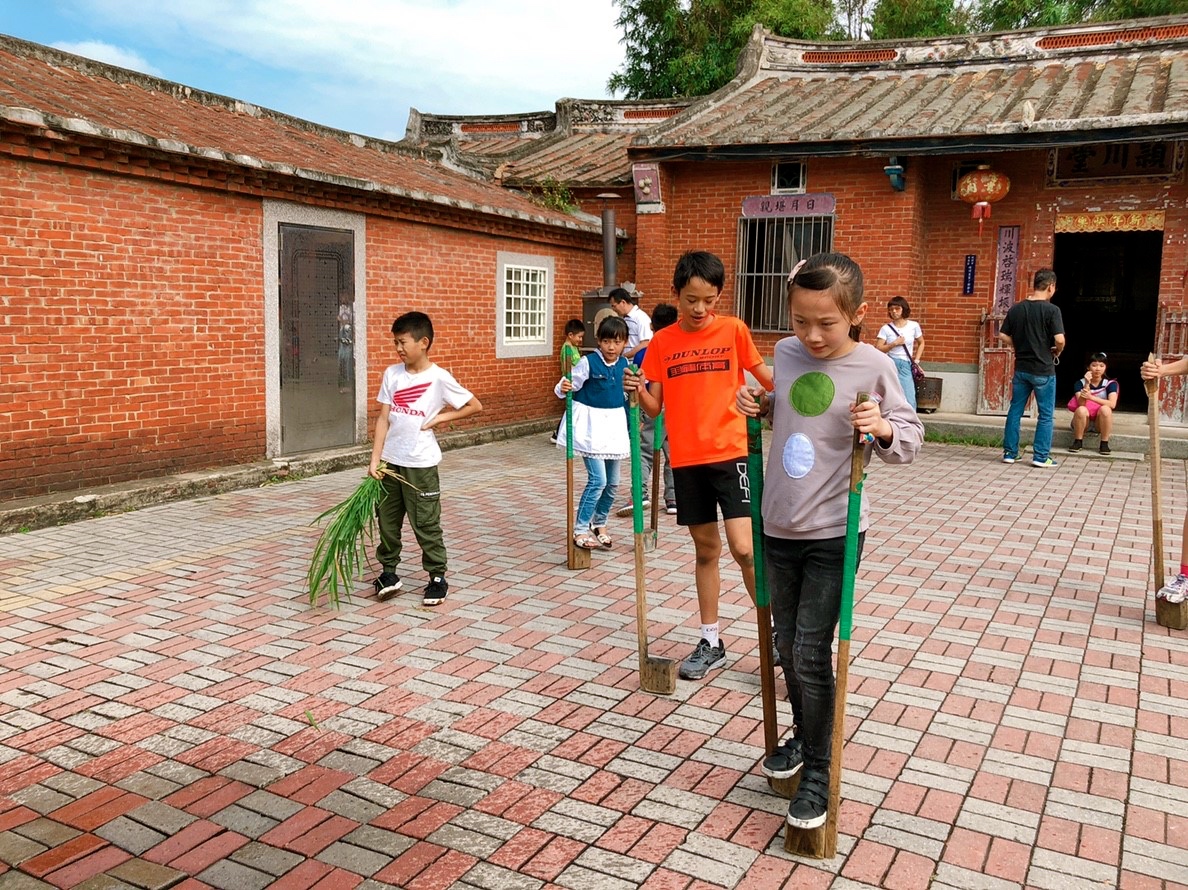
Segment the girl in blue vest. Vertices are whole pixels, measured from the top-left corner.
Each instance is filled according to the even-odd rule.
[[[616,494],[622,460],[630,456],[630,450],[623,376],[628,364],[622,354],[627,342],[628,333],[626,324],[620,317],[611,315],[603,319],[597,329],[598,352],[585,355],[573,368],[570,380],[562,377],[553,391],[560,398],[573,391],[573,451],[583,459],[587,473],[587,483],[578,503],[574,527],[575,544],[586,549],[611,548],[612,542],[605,525]],[[566,448],[566,431],[563,423],[558,436],[558,446]]]

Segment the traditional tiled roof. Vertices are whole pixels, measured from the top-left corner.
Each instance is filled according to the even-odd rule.
[[[586,231],[599,231],[599,223],[543,208],[520,194],[441,164],[440,153],[339,131],[243,102],[90,60],[0,34],[0,121],[146,148],[195,159],[207,159],[372,193],[381,193],[486,214]]]
[[[555,112],[536,112],[523,115],[480,116],[423,115],[414,109],[410,115],[406,142],[417,145],[449,144],[458,163],[480,171],[507,186],[533,186],[551,178],[572,188],[595,188],[617,186],[631,182],[631,167],[626,148],[635,135],[677,114],[694,100],[686,99],[639,101],[593,101],[565,99],[558,101]]]
[[[675,117],[634,137],[632,156],[661,157],[679,149],[686,158],[691,151],[748,153],[778,145],[802,154],[917,151],[1045,145],[1098,139],[1181,138],[1188,136],[1188,16],[1172,16],[1137,21],[924,40],[821,44],[778,38],[758,27],[742,57],[739,74],[732,82]]]

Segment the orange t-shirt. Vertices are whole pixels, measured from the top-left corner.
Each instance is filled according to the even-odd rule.
[[[642,371],[647,380],[662,383],[664,413],[673,467],[707,464],[743,457],[747,454],[746,420],[735,408],[735,397],[738,387],[745,382],[744,371],[763,362],[743,321],[733,317],[715,316],[703,330],[690,334],[675,323],[655,333],[644,358]]]

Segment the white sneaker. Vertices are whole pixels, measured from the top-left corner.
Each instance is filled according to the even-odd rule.
[[[1172,604],[1178,604],[1184,602],[1188,594],[1188,576],[1181,573],[1171,580],[1157,592],[1156,597]]]
[[[616,516],[621,517],[627,517],[633,515],[634,509],[633,502],[629,502],[616,510]],[[650,505],[650,499],[644,498],[641,503],[641,510],[645,511],[649,509]]]

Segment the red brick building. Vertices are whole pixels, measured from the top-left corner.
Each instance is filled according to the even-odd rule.
[[[942,409],[1001,414],[1009,387],[1011,359],[995,342],[998,321],[1040,266],[1055,265],[1069,344],[1058,385],[1069,393],[1087,354],[1103,349],[1122,381],[1122,408],[1143,407],[1136,366],[1153,345],[1166,356],[1188,351],[1188,192],[1184,171],[1188,118],[1188,15],[1131,22],[924,41],[810,44],[755,31],[730,85],[697,100],[638,102],[559,101],[556,111],[480,118],[411,114],[407,138],[397,145],[350,134],[13,39],[0,38],[0,293],[4,373],[0,381],[0,495],[31,495],[367,440],[378,374],[392,359],[388,329],[394,315],[418,307],[436,316],[435,357],[474,390],[488,407],[474,424],[492,426],[554,416],[555,350],[565,318],[590,313],[604,276],[598,212],[613,207],[620,235],[616,280],[635,280],[648,309],[669,296],[672,263],[687,248],[713,249],[727,264],[724,309],[746,319],[766,355],[787,329],[783,279],[797,258],[827,248],[851,253],[866,272],[872,336],[888,297],[904,294],[925,331],[925,369],[943,381]],[[1010,189],[979,227],[956,184],[981,164],[1010,179]],[[549,210],[522,194],[567,188],[585,214]],[[1188,392],[1173,388],[1163,405],[1165,418],[1183,423]]]
[[[473,423],[492,427],[557,413],[552,390],[562,322],[581,309],[580,293],[602,283],[602,233],[598,218],[551,211],[515,192],[453,168],[437,152],[363,138],[18,40],[0,37],[0,413],[0,496],[17,497],[367,441],[374,420],[379,374],[395,358],[388,329],[394,316],[415,307],[434,316],[437,336],[432,355],[477,394],[487,408]]]
[[[1060,280],[1055,300],[1063,312],[1070,346],[1059,372],[1060,391],[1068,393],[1094,350],[1110,353],[1111,373],[1123,378],[1122,407],[1146,409],[1136,367],[1155,343],[1163,354],[1183,353],[1188,289],[1188,190],[1183,176],[1188,129],[1188,16],[1129,22],[921,41],[812,44],[755,32],[731,84],[682,108],[670,103],[561,103],[551,124],[511,139],[516,118],[413,118],[408,140],[423,143],[449,137],[459,158],[521,187],[551,179],[571,184],[588,211],[598,190],[627,190],[634,207],[618,205],[617,224],[629,232],[622,278],[632,277],[646,294],[645,309],[668,296],[673,261],[693,246],[718,252],[728,267],[725,308],[749,322],[764,353],[788,330],[782,282],[797,258],[828,247],[851,254],[864,269],[872,311],[865,332],[873,337],[891,295],[906,295],[925,333],[925,368],[943,381],[942,409],[1005,414],[1012,360],[996,343],[997,323],[1010,304],[1027,293],[1035,269],[1054,265]],[[1009,178],[1010,190],[980,227],[956,192],[958,180],[981,164]],[[1163,407],[1168,420],[1185,420],[1184,394],[1176,389]]]

